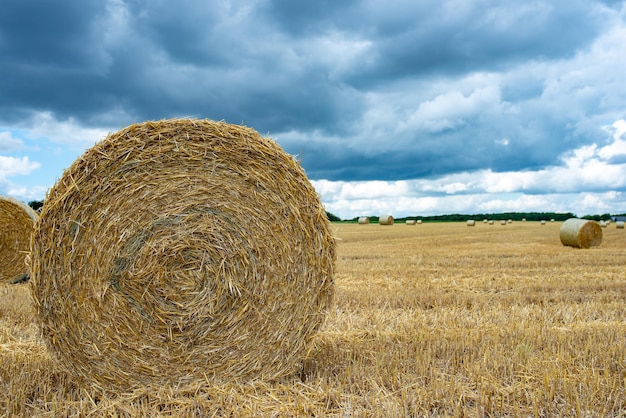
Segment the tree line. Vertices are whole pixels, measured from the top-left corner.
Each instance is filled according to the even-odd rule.
[[[399,218],[393,218],[397,222],[404,222],[407,220],[421,220],[424,222],[464,222],[471,219],[476,220],[480,220],[487,219],[497,221],[506,220],[521,221],[524,219],[527,221],[536,221],[547,220],[564,221],[568,219],[578,217],[570,212],[561,213],[559,212],[504,212],[502,213],[458,214],[450,214],[422,216],[418,215]],[[625,216],[620,214],[612,214],[606,213],[601,215],[586,215],[581,218],[598,221],[610,219],[613,216]],[[333,222],[344,222],[353,223],[358,222],[359,217],[344,220],[329,212],[326,212],[329,220]],[[378,216],[368,216],[371,223],[376,223],[380,220]]]

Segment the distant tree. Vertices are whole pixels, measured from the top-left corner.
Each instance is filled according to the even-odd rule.
[[[32,209],[36,211],[37,210],[42,207],[44,202],[42,201],[31,201],[27,203]]]
[[[332,222],[336,222],[341,221],[341,218],[340,218],[333,214],[327,211],[326,214],[328,219]]]

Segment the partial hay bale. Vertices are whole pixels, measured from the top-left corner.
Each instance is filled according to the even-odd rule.
[[[619,229],[624,229],[624,221],[616,221],[616,228]]]
[[[560,239],[563,245],[579,248],[587,248],[600,245],[602,241],[603,235],[601,227],[597,222],[590,220],[574,218],[569,218],[560,226]]]
[[[379,224],[382,225],[393,225],[394,223],[394,219],[392,215],[383,215],[379,217]]]
[[[34,210],[26,204],[20,201],[7,196],[0,196],[0,283],[9,283],[28,273],[28,269],[25,260],[29,251],[30,243],[34,230],[34,226],[38,216]]]
[[[136,124],[109,135],[78,158],[49,192],[34,235],[31,258],[31,292],[41,328],[48,346],[60,365],[81,381],[105,390],[130,390],[139,386],[177,386],[275,379],[295,372],[310,346],[311,339],[322,324],[333,295],[336,246],[324,208],[301,167],[273,141],[246,127],[206,120],[174,119]]]
[[[467,220],[466,224],[468,225],[466,226],[475,226],[475,220]]]
[[[370,222],[370,221],[369,217],[365,217],[365,216],[363,217],[359,217],[358,220],[358,224],[369,224]]]
[[[406,225],[414,225],[416,224],[416,220],[406,220]]]

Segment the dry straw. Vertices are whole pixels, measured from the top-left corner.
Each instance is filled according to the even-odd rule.
[[[369,217],[359,217],[358,220],[358,224],[369,224],[370,222],[370,221]]]
[[[109,136],[78,158],[49,192],[36,229],[32,249],[32,294],[44,337],[58,362],[79,379],[105,390],[125,390],[144,385],[172,385],[276,379],[294,372],[309,348],[312,337],[321,326],[333,295],[334,283],[335,243],[325,211],[299,163],[271,140],[246,127],[205,120],[175,119],[135,124]]]
[[[600,245],[602,241],[603,235],[601,227],[597,222],[589,220],[574,218],[569,218],[560,226],[560,239],[563,245],[579,248],[587,248]]]
[[[394,219],[392,215],[383,215],[379,217],[379,224],[382,225],[393,225],[394,223]]]
[[[406,220],[406,225],[416,225],[416,220]]]
[[[467,220],[466,224],[468,225],[466,226],[475,226],[475,220]]]
[[[31,207],[22,202],[10,197],[0,196],[0,282],[5,283],[13,281],[28,273],[25,258],[28,253],[31,239],[34,230],[34,226],[37,219],[37,214]]]
[[[616,224],[616,228],[619,229],[624,229],[624,221],[617,221]]]

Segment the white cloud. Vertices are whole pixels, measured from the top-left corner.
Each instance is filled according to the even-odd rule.
[[[18,158],[12,157],[0,156],[0,179],[5,179],[12,176],[19,175],[27,175],[36,169],[40,167],[40,163],[30,161],[29,157],[24,157]]]
[[[109,132],[108,130],[95,128],[84,128],[78,121],[73,118],[65,120],[57,120],[51,112],[38,112],[33,114],[29,120],[20,124],[19,128],[24,132],[24,136],[33,139],[43,138],[52,142],[63,144],[75,145],[82,148],[92,145],[105,137]]]
[[[22,148],[24,144],[20,139],[13,137],[12,132],[0,132],[0,151],[9,151],[18,149]]]
[[[438,95],[432,99],[420,103],[417,109],[407,122],[408,127],[414,128],[432,133],[435,133],[449,129],[455,129],[466,124],[470,118],[472,118],[486,109],[499,106],[500,102],[500,94],[499,89],[495,86],[491,85],[477,88],[467,95],[460,92],[452,90]]]
[[[602,158],[606,160],[619,156],[626,156],[626,140],[622,139],[626,133],[626,121],[622,119],[615,122],[609,127],[605,127],[606,131],[612,134],[613,139],[612,143],[603,147],[598,150],[598,155]]]

